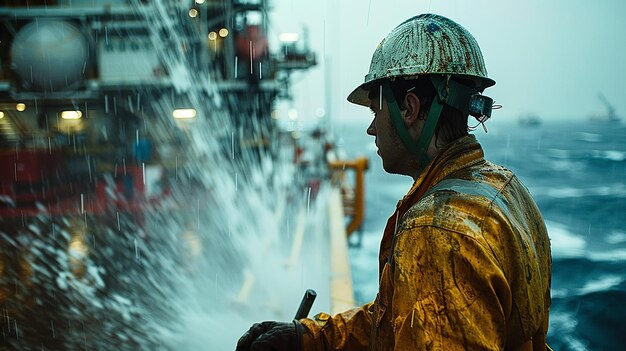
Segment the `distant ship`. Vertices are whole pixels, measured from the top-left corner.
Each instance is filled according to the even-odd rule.
[[[538,126],[541,124],[541,120],[539,116],[535,114],[529,114],[520,115],[518,118],[518,122],[520,125],[529,126]]]
[[[589,121],[593,122],[610,123],[619,123],[621,120],[617,115],[614,107],[602,93],[598,93],[598,97],[605,106],[607,110],[607,114],[593,114],[589,116]]]

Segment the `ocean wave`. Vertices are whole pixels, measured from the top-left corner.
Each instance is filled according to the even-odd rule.
[[[576,140],[578,140],[588,142],[594,142],[592,143],[600,142],[602,139],[601,135],[596,133],[582,132],[577,132],[576,135]]]
[[[558,288],[553,287],[550,293],[552,299],[566,298],[570,298],[573,296],[582,296],[595,293],[607,292],[614,289],[619,289],[619,287],[626,279],[626,277],[615,275],[608,275],[588,281],[581,287],[577,288]]]
[[[621,162],[626,161],[626,151],[616,150],[591,150],[591,154],[584,152],[575,152],[571,150],[552,148],[545,148],[545,155],[552,159],[552,163],[560,161],[575,165],[574,160],[582,160],[590,158],[599,159],[617,162]]]
[[[563,159],[553,160],[547,163],[552,170],[557,171],[570,172],[583,171],[585,168],[585,164],[580,161],[575,161]]]
[[[603,276],[586,282],[584,286],[576,290],[577,295],[584,295],[596,292],[600,292],[607,291],[621,284],[626,278],[621,275],[608,274]]]
[[[544,150],[547,155],[553,158],[564,159],[570,159],[571,151],[569,150],[560,149],[552,148],[545,148]]]
[[[592,252],[588,253],[589,258],[593,261],[626,261],[626,249],[615,249],[615,250],[596,252]]]
[[[609,244],[613,244],[612,245],[624,243],[626,242],[626,233],[622,232],[614,231],[605,237],[605,241]]]
[[[583,258],[597,262],[607,262],[626,261],[626,248],[618,248],[610,250],[592,251],[587,247],[587,243],[584,236],[571,231],[565,226],[559,223],[546,220],[545,222],[551,242],[552,258],[556,259]]]
[[[578,327],[578,320],[575,314],[569,313],[560,313],[550,312],[550,324],[548,338],[548,342],[552,347],[556,347],[551,341],[552,338],[558,338],[561,344],[560,346],[565,347],[569,350],[578,351],[585,351],[589,350],[587,342],[579,337],[576,331]]]
[[[553,261],[581,258],[593,262],[619,262],[626,261],[626,249],[619,249],[599,251],[591,251],[586,248],[586,242],[581,238],[573,238],[574,241],[570,243],[565,243],[557,239],[553,239],[552,234],[550,234],[552,241],[552,255]],[[584,243],[581,245],[581,241]]]
[[[621,162],[626,160],[626,152],[624,151],[610,150],[593,150],[592,156],[595,158],[601,159],[618,162]]]
[[[553,298],[550,314],[550,325],[548,333],[548,343],[556,350],[622,350],[624,343],[624,334],[621,327],[626,316],[625,310],[618,306],[623,306],[626,296],[626,291],[617,290],[613,287],[608,290],[591,291],[583,295],[577,294],[560,298]]]
[[[552,187],[534,187],[530,190],[538,197],[542,196],[561,199],[566,198],[571,198],[593,196],[610,196],[616,198],[626,197],[626,184],[613,184],[609,185],[586,188],[562,187],[558,188]]]
[[[545,222],[551,242],[552,254],[553,258],[572,258],[581,257],[586,254],[586,242],[582,236],[575,234],[568,230],[565,226],[558,223],[546,220]]]

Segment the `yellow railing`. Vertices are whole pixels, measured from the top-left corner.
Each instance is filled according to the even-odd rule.
[[[329,167],[331,171],[331,182],[341,188],[344,211],[345,215],[351,217],[350,221],[347,226],[346,231],[348,237],[355,231],[360,228],[364,220],[365,213],[365,195],[364,172],[368,169],[369,165],[368,159],[364,157],[360,157],[353,160],[337,160],[329,161]],[[346,175],[346,170],[353,170],[355,173],[355,183],[353,187],[347,184]]]
[[[328,209],[329,213],[329,224],[330,240],[329,244],[330,254],[330,313],[333,315],[354,307],[355,305],[351,271],[348,254],[348,241],[344,224],[344,216],[342,202],[342,196],[338,187],[331,190]]]

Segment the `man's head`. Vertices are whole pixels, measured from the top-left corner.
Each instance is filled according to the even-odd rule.
[[[374,118],[367,130],[368,134],[376,137],[376,142],[385,170],[389,172],[414,176],[420,166],[418,160],[413,157],[407,148],[403,146],[402,142],[393,126],[386,100],[381,94],[381,85],[370,90],[368,94],[369,106]],[[436,96],[435,90],[429,79],[422,77],[415,79],[406,79],[400,78],[387,83],[397,103],[404,126],[413,140],[417,140],[423,129],[431,105]],[[468,134],[468,115],[449,106],[443,106],[440,118],[435,128],[432,142],[431,151],[438,149],[459,138]]]
[[[424,14],[412,18],[399,25],[379,44],[373,55],[369,72],[365,77],[365,81],[347,97],[350,102],[370,107],[376,114],[376,118],[368,130],[368,134],[375,135],[385,169],[389,172],[415,176],[423,170],[436,150],[449,142],[467,134],[467,118],[469,113],[475,116],[490,115],[491,99],[480,95],[483,89],[496,83],[487,76],[481,52],[475,40],[467,30],[445,17],[429,14]]]

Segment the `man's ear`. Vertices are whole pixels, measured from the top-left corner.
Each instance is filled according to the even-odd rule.
[[[404,106],[405,108],[403,117],[404,121],[406,127],[409,128],[414,125],[418,118],[420,111],[421,103],[419,99],[414,93],[410,92],[406,94],[404,101]]]

